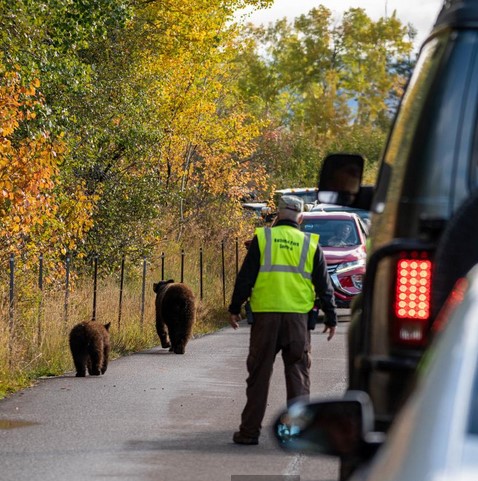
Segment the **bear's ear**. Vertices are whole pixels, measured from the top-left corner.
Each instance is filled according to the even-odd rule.
[[[158,291],[159,287],[159,283],[153,283],[153,290],[156,294]]]
[[[105,327],[108,332],[111,325],[111,322],[109,322],[103,326]]]
[[[170,279],[167,281],[165,282],[169,284],[170,283],[172,283],[176,282],[172,279]]]

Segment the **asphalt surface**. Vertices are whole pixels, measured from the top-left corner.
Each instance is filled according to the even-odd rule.
[[[329,481],[337,479],[338,466],[335,459],[291,454],[281,451],[273,438],[270,425],[285,405],[285,390],[281,357],[277,358],[270,391],[269,402],[259,446],[239,446],[232,443],[232,434],[238,427],[245,398],[246,360],[248,344],[249,326],[241,323],[240,329],[226,328],[215,334],[192,340],[183,356],[157,348],[111,361],[105,376],[78,378],[71,372],[59,377],[40,380],[37,385],[0,401],[0,481],[84,481],[88,480],[131,481],[155,480],[168,481],[298,481],[281,475],[300,475],[300,481]],[[345,388],[345,336],[348,324],[343,317],[334,339],[328,343],[319,325],[313,333],[312,397],[341,395]],[[231,478],[249,474],[249,478]]]

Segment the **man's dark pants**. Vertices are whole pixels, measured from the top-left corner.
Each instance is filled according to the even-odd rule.
[[[269,386],[276,354],[281,350],[283,358],[288,402],[299,396],[308,396],[310,392],[310,382],[309,373],[311,361],[310,352],[310,332],[307,328],[308,315],[295,313],[254,313],[254,323],[251,327],[249,353],[247,361],[248,376],[246,393],[247,397],[247,402],[242,414],[240,430],[242,434],[251,437],[259,437],[263,418],[266,410]]]

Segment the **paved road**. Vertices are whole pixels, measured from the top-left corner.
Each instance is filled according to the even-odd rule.
[[[120,481],[231,481],[231,475],[300,475],[300,481],[328,481],[337,479],[337,465],[334,459],[286,454],[277,447],[270,433],[270,425],[285,402],[285,390],[280,356],[276,361],[265,425],[259,446],[236,446],[231,441],[232,432],[237,429],[245,397],[246,360],[249,329],[246,323],[237,331],[227,328],[217,333],[191,341],[184,356],[171,354],[166,350],[157,348],[112,361],[106,374],[101,377],[75,378],[72,372],[60,377],[41,380],[38,385],[0,401],[0,481],[87,481],[97,480]],[[345,387],[345,336],[349,322],[340,322],[336,337],[329,343],[317,328],[313,333],[313,362],[312,373],[313,395],[340,395]]]

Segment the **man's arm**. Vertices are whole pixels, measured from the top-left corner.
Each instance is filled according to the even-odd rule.
[[[242,305],[250,296],[258,274],[260,266],[260,253],[258,241],[256,236],[254,236],[249,247],[241,267],[237,275],[231,301],[228,310],[232,315],[239,315]]]
[[[325,314],[325,318],[324,322],[325,326],[324,332],[329,331],[329,335],[328,339],[330,340],[334,334],[337,321],[336,307],[333,287],[327,269],[327,265],[322,250],[319,245],[314,257],[314,262],[312,274],[312,282],[315,288],[316,295],[320,300],[321,304],[321,308]]]

